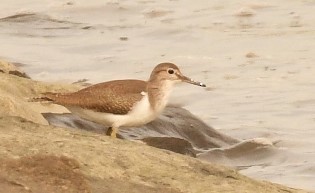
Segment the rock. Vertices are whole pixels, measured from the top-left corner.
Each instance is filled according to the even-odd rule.
[[[164,111],[162,115],[155,120],[141,127],[129,128],[121,128],[118,133],[119,138],[133,140],[140,140],[151,146],[169,150],[178,153],[186,154],[195,157],[198,152],[200,152],[200,149],[219,148],[229,146],[239,142],[239,141],[221,133],[210,127],[189,112],[185,109],[178,107],[167,107]],[[48,122],[52,125],[67,128],[76,128],[104,135],[108,129],[102,125],[85,120],[71,114],[62,114],[44,113],[43,115]]]
[[[6,62],[0,60],[0,73],[5,73],[21,77],[26,78],[30,78],[26,73],[21,71],[14,65],[10,63]]]
[[[304,192],[267,182],[257,181],[244,176],[233,170],[225,167],[204,162],[188,156],[184,156],[126,140],[113,140],[109,137],[80,130],[61,128],[34,123],[19,117],[5,116],[0,118],[0,136],[1,146],[0,150],[1,164],[1,184],[6,183],[6,188],[28,188],[33,192],[39,192],[43,190],[48,193],[60,190],[60,186],[66,188],[64,192],[77,192],[79,188],[87,192],[158,192],[192,193],[203,192],[266,192],[270,193]],[[58,145],[63,142],[62,148]],[[11,167],[9,163],[15,166]]]
[[[13,193],[30,192],[70,192],[76,192],[89,193],[91,192],[89,186],[85,177],[79,169],[79,163],[75,160],[62,156],[38,154],[31,156],[25,156],[18,159],[11,159],[9,158],[0,160],[0,181],[1,191]]]
[[[183,139],[172,137],[147,137],[140,140],[146,143],[146,144],[157,148],[164,149],[172,151],[176,153],[184,154],[185,155],[189,155],[193,157],[196,157],[198,151],[194,149],[192,145],[187,141]]]
[[[29,102],[32,98],[40,95],[41,93],[46,92],[51,90],[60,91],[72,90],[73,91],[79,88],[77,85],[58,85],[46,84],[35,81],[28,79],[22,78],[19,76],[14,76],[7,73],[0,73],[0,107],[0,116],[6,116],[10,115],[13,116],[18,116],[37,123],[44,124],[48,124],[47,122],[39,112],[66,112],[65,108],[59,106],[53,105],[46,106],[39,103],[33,103]],[[0,68],[5,72],[11,71],[16,68],[9,63],[5,62],[0,62]]]
[[[259,193],[304,192],[268,182],[254,180],[244,176],[232,169],[222,166],[212,164],[190,157],[151,147],[147,145],[127,140],[114,140],[109,137],[88,131],[51,126],[44,122],[41,113],[45,112],[64,113],[65,109],[55,105],[29,102],[29,99],[46,91],[59,92],[63,90],[72,91],[79,88],[74,85],[66,85],[46,84],[0,72],[0,101],[1,105],[0,114],[0,182],[1,190],[7,190],[11,192],[30,192],[39,193],[43,191],[47,193],[58,192],[96,192],[127,193],[146,192],[151,193],[155,192],[178,193],[217,192],[255,192]],[[226,139],[224,135],[223,139],[209,143],[209,139],[216,139],[216,135],[221,139],[221,135],[210,130],[203,129],[208,139],[199,142],[195,141],[190,144],[194,147],[204,145],[213,146],[233,143],[234,139]],[[186,139],[193,140],[199,138],[191,129],[179,131],[188,135]],[[158,144],[154,138],[148,138],[147,144]],[[162,119],[176,119],[166,112]],[[186,128],[191,127],[186,125],[179,121],[179,127]],[[163,135],[165,130],[157,131]],[[200,128],[201,124],[193,127]],[[188,143],[182,142],[188,147]],[[178,127],[174,127],[175,132]]]
[[[21,77],[26,78],[30,78],[26,73],[18,71],[19,70],[15,70],[13,71],[9,71],[9,74],[15,75]]]

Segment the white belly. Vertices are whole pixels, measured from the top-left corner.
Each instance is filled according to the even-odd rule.
[[[117,128],[121,126],[140,126],[152,121],[158,116],[159,112],[154,111],[151,107],[148,98],[147,94],[145,94],[141,101],[138,102],[128,114],[122,115],[113,114],[107,113],[97,112],[90,110],[84,109],[77,107],[67,107],[72,113],[77,115],[85,119],[105,125],[111,127],[115,127]]]

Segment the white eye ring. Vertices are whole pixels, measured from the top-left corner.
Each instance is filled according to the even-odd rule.
[[[174,70],[173,69],[169,69],[167,70],[168,74],[174,74]]]

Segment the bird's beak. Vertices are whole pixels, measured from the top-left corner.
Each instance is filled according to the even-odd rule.
[[[196,81],[195,81],[192,79],[185,76],[181,74],[177,74],[178,77],[181,81],[195,85],[203,87],[206,87],[206,85],[200,82]]]

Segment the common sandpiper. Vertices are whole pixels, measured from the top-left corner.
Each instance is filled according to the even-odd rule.
[[[119,127],[124,126],[130,127],[137,126],[141,126],[152,121],[159,116],[167,104],[171,92],[174,85],[179,82],[184,82],[203,87],[207,86],[205,84],[196,81],[183,75],[178,67],[172,63],[159,63],[153,70],[148,81],[131,79],[121,80],[115,80],[96,84],[72,93],[44,93],[41,99],[47,100],[65,107],[71,112],[84,119],[99,123],[109,127],[106,134],[114,138],[115,138]]]

